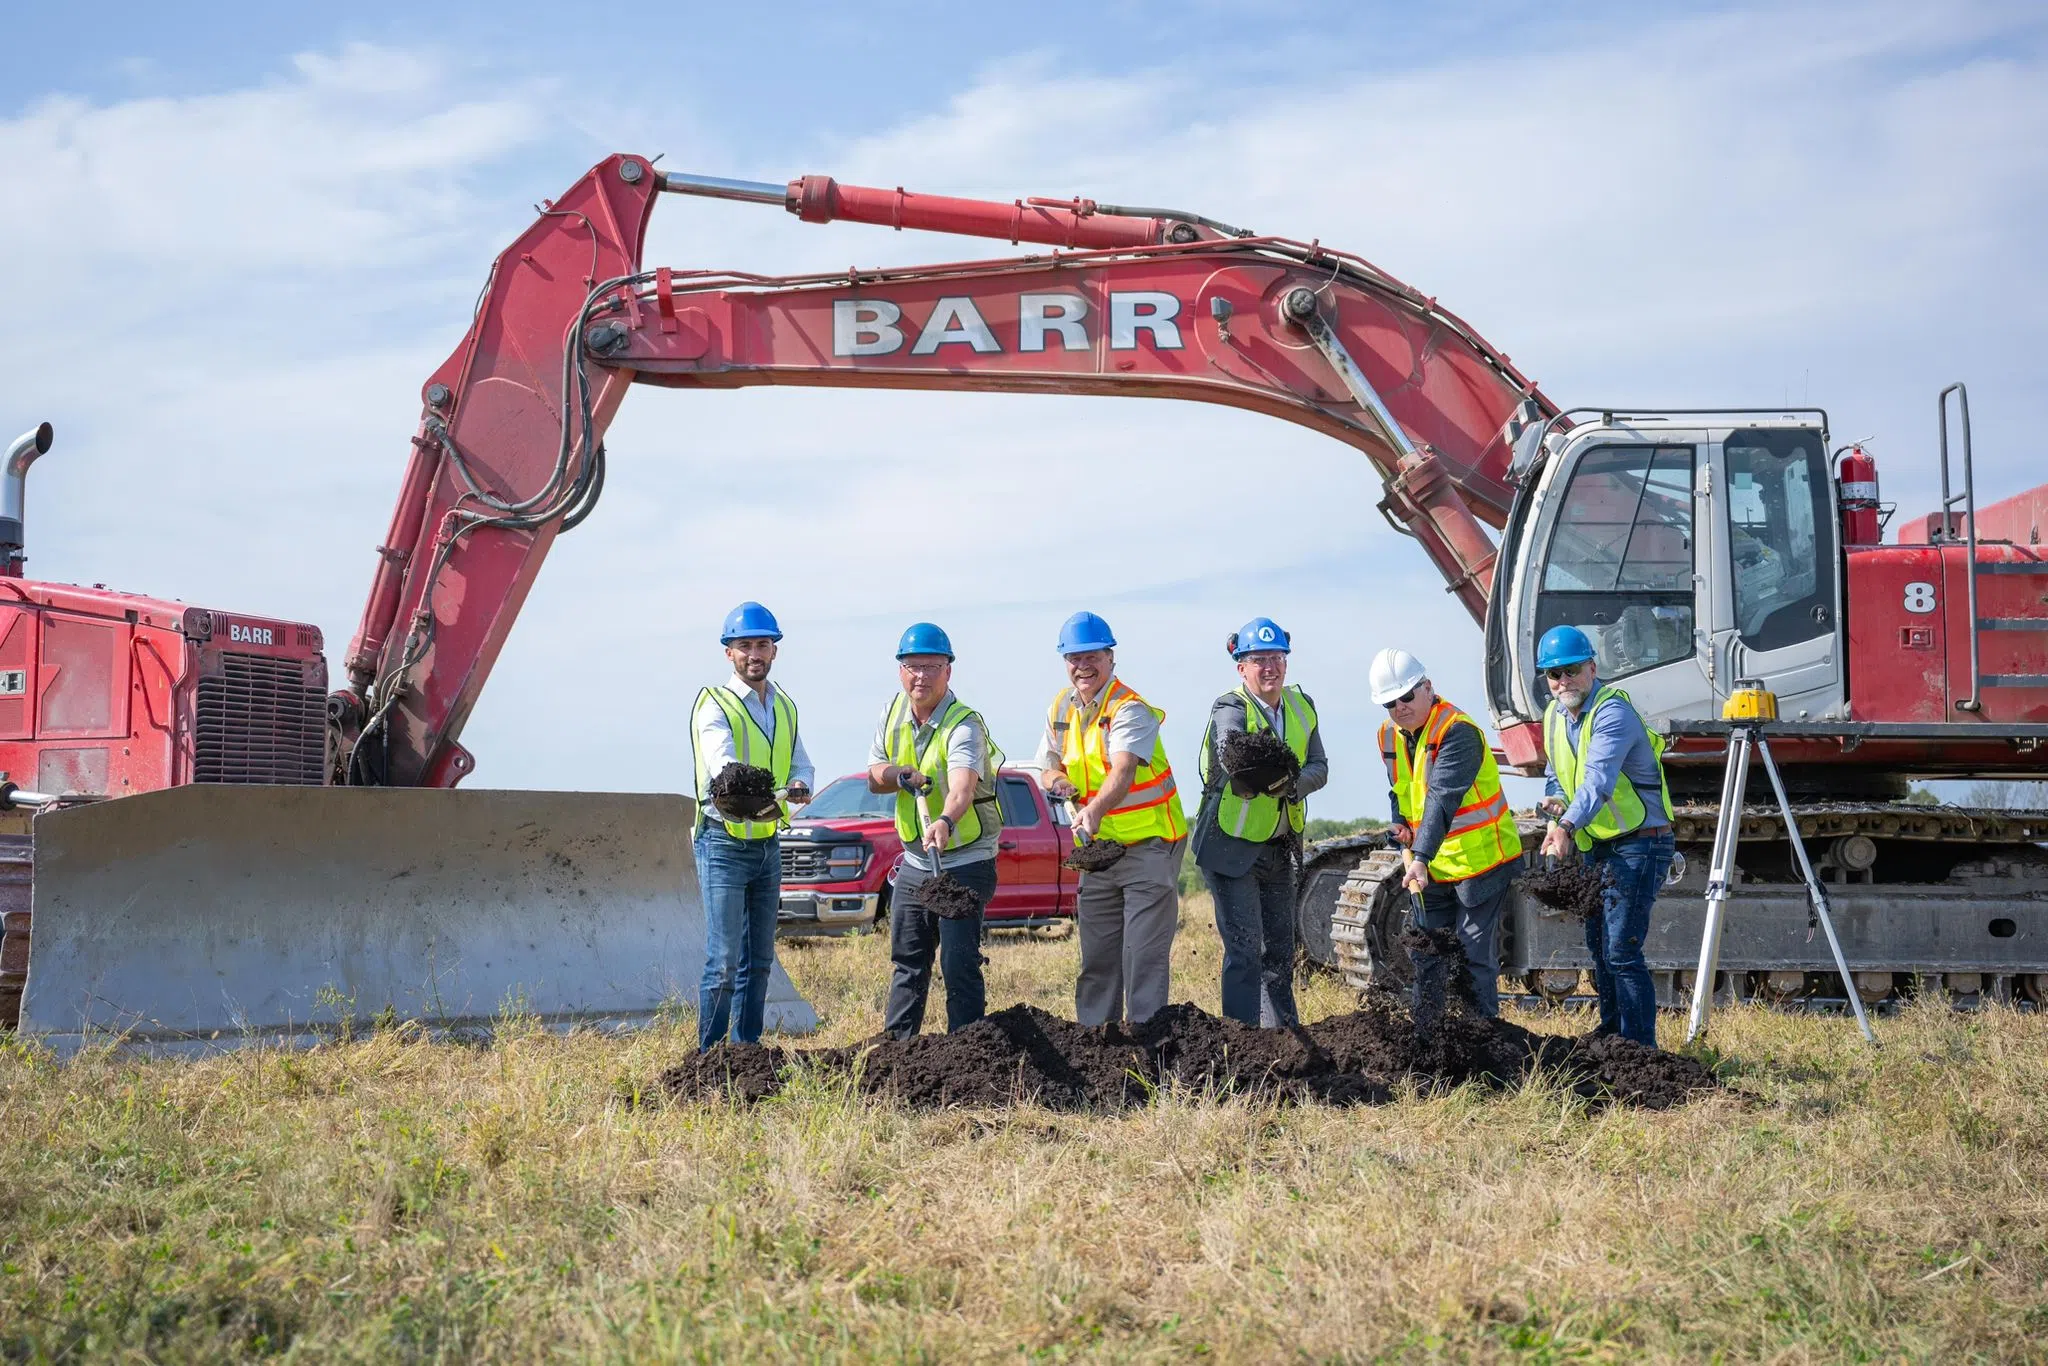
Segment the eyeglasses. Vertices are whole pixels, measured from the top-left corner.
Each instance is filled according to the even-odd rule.
[[[1384,704],[1385,708],[1390,711],[1399,706],[1405,705],[1413,701],[1419,692],[1420,683],[1403,695]]]
[[[948,667],[948,662],[942,662],[927,664],[914,664],[907,662],[899,661],[899,668],[906,673],[921,676],[933,676],[938,674]]]
[[[1543,676],[1550,681],[1561,681],[1575,676],[1581,672],[1584,667],[1584,662],[1569,665],[1552,667],[1542,670]]]

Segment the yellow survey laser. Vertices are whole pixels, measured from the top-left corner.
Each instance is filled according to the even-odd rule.
[[[1723,720],[1778,720],[1777,698],[1757,680],[1738,679],[1733,690],[1725,701],[1722,711]]]

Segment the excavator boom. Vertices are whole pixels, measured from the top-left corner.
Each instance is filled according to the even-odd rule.
[[[458,736],[555,536],[586,512],[602,483],[602,437],[630,382],[713,389],[763,383],[1165,396],[1225,404],[1291,420],[1356,446],[1384,478],[1383,515],[1416,541],[1475,620],[1482,617],[1493,570],[1494,538],[1513,501],[1507,473],[1517,434],[1557,410],[1509,361],[1452,313],[1360,258],[1309,243],[1245,234],[1197,215],[1066,200],[976,201],[846,185],[815,175],[780,185],[658,173],[645,158],[619,154],[599,164],[554,202],[497,261],[467,336],[423,388],[424,413],[363,619],[348,654],[350,783],[453,786],[473,765]],[[854,221],[1052,246],[1050,253],[904,269],[777,277],[640,266],[652,203],[661,191],[781,206],[807,222]]]

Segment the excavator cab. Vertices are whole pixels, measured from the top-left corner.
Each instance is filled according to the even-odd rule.
[[[1761,679],[1778,697],[1785,717],[1818,720],[1842,715],[1841,567],[1823,414],[1704,415],[1603,413],[1548,437],[1542,463],[1526,473],[1509,529],[1505,607],[1489,625],[1503,636],[1493,681],[1496,709],[1533,720],[1548,698],[1534,665],[1534,642],[1555,625],[1575,624],[1592,637],[1601,679],[1622,684],[1647,717],[1716,717],[1736,677]]]

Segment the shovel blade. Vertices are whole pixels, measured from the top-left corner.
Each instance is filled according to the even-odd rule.
[[[705,954],[705,917],[689,844],[692,804],[677,795],[198,785],[50,812],[36,819],[29,969],[20,1028],[63,1054],[99,1042],[155,1053],[207,1052],[251,1043],[304,1044],[385,1015],[441,1029],[485,1026],[508,1013],[536,1017],[549,1026],[629,1027],[694,1000]],[[768,1026],[798,1033],[815,1027],[816,1015],[777,965],[769,990]]]

